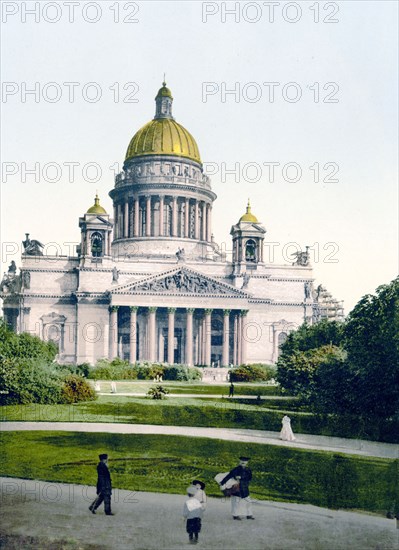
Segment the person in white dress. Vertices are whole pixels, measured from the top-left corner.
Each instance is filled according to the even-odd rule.
[[[289,416],[285,415],[284,416],[282,420],[282,428],[279,436],[281,440],[286,441],[295,441],[296,439],[292,430],[291,425],[291,420]]]

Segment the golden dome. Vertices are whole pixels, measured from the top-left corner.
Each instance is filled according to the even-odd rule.
[[[125,161],[141,156],[156,155],[170,155],[174,156],[185,157],[194,161],[201,163],[200,155],[196,141],[190,133],[180,124],[175,121],[172,115],[172,106],[173,98],[170,90],[166,87],[166,83],[164,82],[155,99],[156,103],[156,114],[154,119],[146,124],[134,135],[129,144],[126,155]]]
[[[198,147],[194,138],[184,127],[172,119],[163,118],[161,119],[154,119],[141,128],[133,137],[128,147],[125,160],[144,155],[169,155],[186,157],[197,162],[201,163]]]
[[[97,194],[96,195],[94,202],[94,205],[88,209],[87,213],[90,214],[107,214],[106,210],[99,204],[99,198]]]
[[[248,222],[259,223],[257,218],[251,212],[251,208],[249,198],[248,201],[248,205],[247,203],[246,213],[240,218],[239,223],[242,222]]]

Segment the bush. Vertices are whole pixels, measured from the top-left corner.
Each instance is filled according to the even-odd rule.
[[[151,387],[147,393],[147,396],[152,398],[153,399],[157,400],[166,399],[166,395],[170,392],[163,387],[164,386],[158,385],[154,387]]]
[[[61,394],[62,382],[64,375],[59,371],[55,365],[43,361],[28,359],[8,359],[3,357],[0,361],[0,384],[2,388],[1,399],[1,404],[23,404],[30,403],[53,404],[61,402]]]
[[[276,368],[270,365],[256,364],[250,365],[242,365],[238,367],[234,368],[230,371],[230,380],[233,382],[250,382],[267,381],[273,378],[276,374]]]
[[[74,374],[70,374],[65,377],[63,382],[62,391],[62,401],[65,403],[76,403],[80,401],[86,401],[95,400],[97,397],[96,392],[84,378],[78,375]]]
[[[165,365],[158,363],[146,363],[132,365],[127,362],[120,359],[115,359],[111,362],[105,358],[97,361],[96,365],[88,374],[88,378],[99,380],[152,380],[158,376],[162,377],[164,380],[175,381],[180,381],[201,380],[202,376],[200,369],[193,367],[189,367],[182,365]]]
[[[193,367],[189,367],[181,365],[171,365],[164,368],[164,379],[174,381],[180,381],[201,380],[202,376],[201,371],[197,368]]]

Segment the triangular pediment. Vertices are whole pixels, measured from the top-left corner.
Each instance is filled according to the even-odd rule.
[[[159,274],[128,284],[120,285],[110,290],[111,294],[148,294],[171,295],[212,296],[248,298],[249,294],[221,281],[185,267],[180,267],[169,271]]]

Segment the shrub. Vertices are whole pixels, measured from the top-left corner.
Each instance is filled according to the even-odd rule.
[[[166,399],[166,395],[170,392],[162,386],[158,385],[154,387],[151,387],[147,393],[147,396],[157,400]]]
[[[200,370],[194,367],[189,367],[182,365],[171,365],[164,368],[164,380],[181,381],[199,380],[202,378],[202,374]]]
[[[60,402],[61,396],[62,381],[64,376],[57,368],[55,364],[48,364],[46,361],[33,359],[8,359],[3,357],[0,361],[0,384],[2,388],[1,399],[1,404],[20,404],[31,403],[52,404]]]
[[[94,400],[97,398],[95,390],[91,387],[89,383],[82,377],[78,375],[74,374],[70,374],[65,377],[63,382],[62,391],[62,401],[65,403],[76,403],[80,401],[87,401]]]
[[[234,382],[248,382],[267,381],[273,378],[276,374],[276,368],[270,365],[256,364],[250,365],[242,365],[238,367],[234,368],[230,371],[230,380]]]

